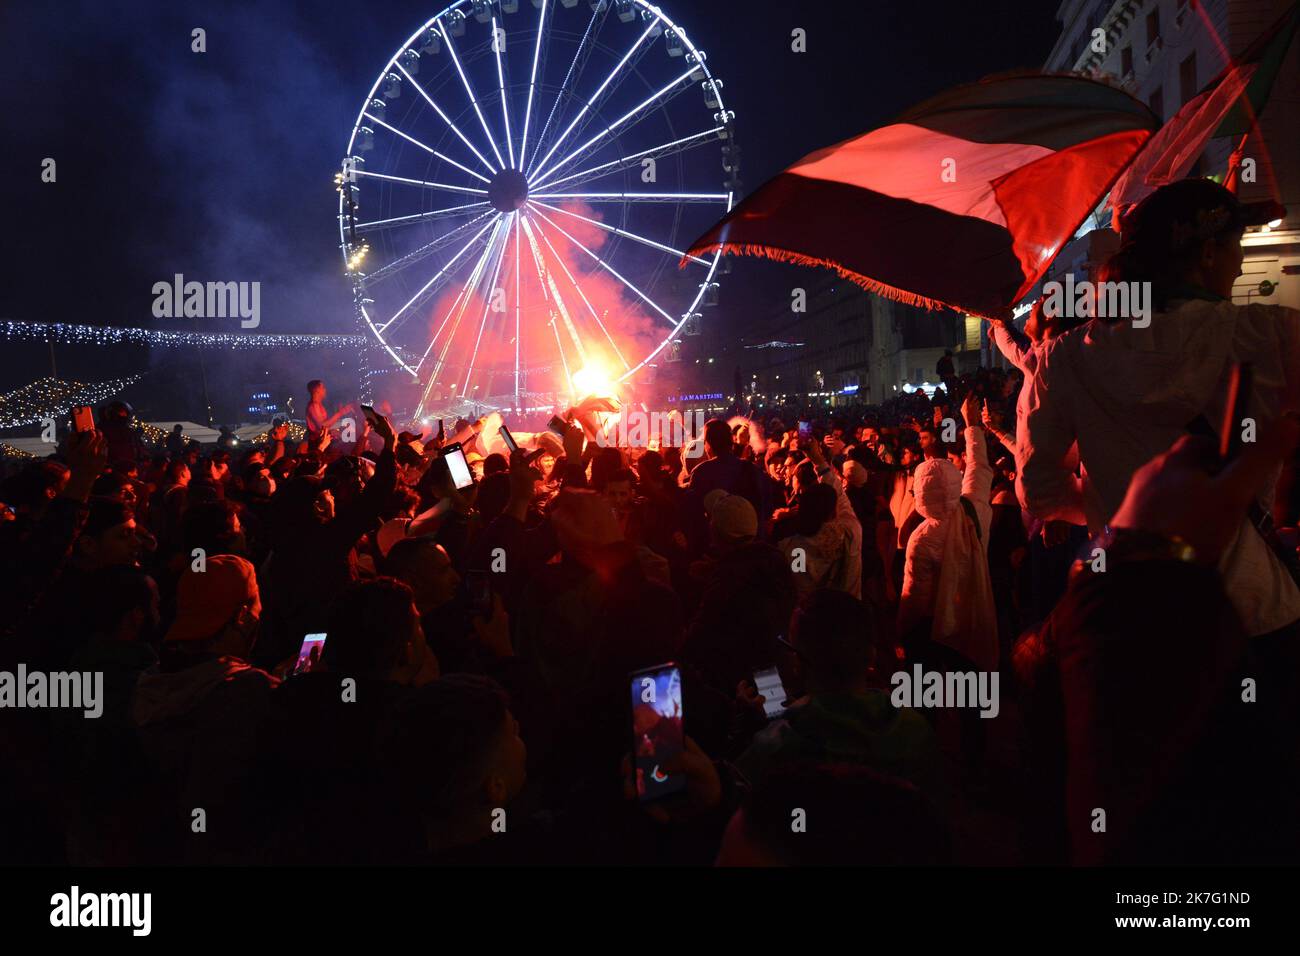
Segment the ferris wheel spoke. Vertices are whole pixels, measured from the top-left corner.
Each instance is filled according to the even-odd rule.
[[[588,113],[585,117],[581,117],[581,121],[572,132],[572,137],[577,138],[584,136],[594,123],[599,120],[599,114],[593,111]],[[635,56],[630,62],[630,69],[635,70],[637,66],[652,48],[652,45],[646,45],[636,52]],[[669,102],[682,92],[690,88],[687,86],[672,94],[665,102]],[[543,164],[537,164],[533,169],[537,169]],[[613,90],[607,96],[613,96]],[[566,136],[570,135],[566,130]]]
[[[558,325],[554,317],[552,317],[549,323],[552,328],[555,337],[557,349],[565,375],[565,380],[571,382],[572,376],[559,334]]]
[[[431,338],[429,345],[416,370],[418,373],[447,324],[459,306],[459,314],[444,344],[432,374],[435,381],[444,365],[446,356],[453,341],[468,302],[471,289],[476,288],[490,258],[500,231],[500,216],[492,221],[496,228],[476,263],[475,267],[451,308]]]
[[[534,188],[539,188],[557,171],[575,159],[588,154],[604,140],[625,124],[662,99],[666,102],[674,96],[674,91],[681,92],[683,81],[688,80],[698,69],[694,65],[664,86],[574,150],[548,167],[538,169],[536,175],[530,176],[530,185]]]
[[[565,193],[541,193],[529,196],[531,200],[577,199],[594,203],[602,202],[673,203],[729,203],[732,193],[708,193],[592,192]]]
[[[607,271],[613,275],[640,298],[653,308],[671,324],[676,326],[679,321],[670,315],[652,299],[597,254],[583,244],[544,213],[540,211],[534,203],[530,202],[529,207],[536,215],[552,226]]]
[[[414,78],[399,61],[396,65],[408,81],[445,123],[475,155],[492,174],[496,171],[479,151]],[[484,177],[478,176],[485,181],[489,181]]]
[[[665,253],[669,253],[680,259],[685,259],[706,267],[711,266],[710,262],[697,256],[690,255],[683,250],[679,250],[625,229],[614,227],[595,219],[558,207],[537,201],[536,205],[571,217],[596,226],[611,233],[628,238]]]
[[[516,405],[519,401],[521,392],[521,289],[520,221],[521,217],[517,213],[514,217],[514,256],[515,278],[515,335],[514,339],[515,351],[514,386]]]
[[[422,180],[385,174],[354,170],[355,175],[432,189],[474,195],[488,195],[488,190],[474,187],[468,187]]]
[[[571,382],[571,374],[568,363],[559,334],[558,325],[554,310],[551,310],[551,317],[548,323],[552,329],[555,339],[557,351],[564,371],[564,378],[565,382]],[[540,250],[537,248],[536,239],[527,220],[525,218],[522,223],[529,239],[530,247],[534,260],[539,278],[545,286],[545,278],[546,270],[541,258]]]
[[[426,244],[364,275],[367,286],[373,286],[375,282],[385,280],[408,267],[452,244],[466,231],[472,228],[486,217],[493,214],[488,210],[457,226]]]
[[[586,360],[584,346],[552,275],[547,268],[531,224],[525,219],[522,225],[528,238],[541,281],[545,289],[549,289],[549,295],[555,306],[555,311],[564,321],[566,331],[573,343],[581,361],[585,364]],[[560,340],[558,333],[558,323],[553,313],[552,322],[556,329],[557,344]],[[567,361],[565,361],[566,373],[567,377]],[[560,357],[564,358],[563,348]]]
[[[566,276],[577,291],[601,331],[605,336],[615,354],[626,370],[630,370],[630,366],[597,312],[568,268],[563,258],[556,249],[538,222],[535,229],[550,250]]]
[[[462,170],[477,179],[490,183],[489,179],[463,165],[385,121],[365,111],[363,115],[379,125],[443,161]],[[354,170],[356,175],[381,175],[372,173],[367,174],[359,170]],[[479,192],[486,192],[484,189]]]
[[[438,18],[437,23],[457,72],[460,78],[499,165],[499,168],[504,168],[505,164],[489,129],[480,107],[476,96],[462,67],[449,34],[443,26],[442,22]]]
[[[529,84],[529,90],[525,112],[525,118],[519,154],[519,166],[523,167],[525,158],[534,96],[536,91],[537,81],[537,75],[541,52],[548,6],[548,0],[542,0],[539,15],[538,25]],[[518,226],[516,221],[516,244],[518,240]],[[515,389],[518,393],[518,384]]]
[[[492,303],[500,276],[507,241],[505,236],[509,231],[508,223],[506,228],[501,231],[501,241],[497,249],[492,279],[487,288],[488,293],[484,298],[484,307],[473,351],[466,367],[465,379],[462,388],[462,396],[468,394],[470,378],[474,369],[474,364],[477,359],[477,355],[487,323],[489,313],[492,307]]]
[[[564,184],[570,184],[570,188],[586,182],[622,171],[647,158],[657,159],[678,154],[709,141],[705,137],[715,136],[726,128],[719,126],[711,129],[630,154],[624,157],[576,172],[550,182],[545,188],[553,189]]]
[[[492,47],[495,53],[502,112],[506,135],[510,168],[515,168],[515,161],[509,113],[501,54],[501,48],[505,44],[498,41],[498,37],[504,37],[504,31],[498,35],[498,22],[494,15],[491,20],[493,35]]]
[[[443,326],[460,304],[467,292],[469,285],[468,281],[458,294],[442,323],[431,338],[416,368],[417,375],[423,366],[434,346],[437,342]],[[432,384],[432,379],[436,376],[431,376],[430,386]],[[476,272],[479,267],[476,265]]]
[[[574,130],[632,57],[660,23],[657,13],[648,26],[633,45],[609,73],[593,94],[584,104],[565,130],[555,140],[546,154],[536,166],[540,169],[544,169],[546,164]]]
[[[468,215],[472,210],[481,209],[490,205],[485,201],[459,206],[379,220],[357,223],[355,227],[358,232],[374,229],[386,229],[455,216]]]
[[[382,325],[377,328],[381,333],[385,331],[396,322],[400,324],[400,317],[425,296],[438,281],[451,272],[453,267],[470,248],[477,243],[484,233],[495,224],[500,215],[498,214],[497,218],[486,224],[418,291]]]
[[[597,21],[603,22],[602,9],[596,8],[593,12],[583,36],[579,44],[541,133],[537,140],[532,159],[528,163],[529,168],[535,164],[537,154],[546,140],[546,135],[549,130],[559,108],[570,88],[570,83],[581,70],[579,66],[580,61],[585,65],[584,54],[589,56],[591,47],[588,42],[598,28]],[[529,170],[525,169],[525,175]]]

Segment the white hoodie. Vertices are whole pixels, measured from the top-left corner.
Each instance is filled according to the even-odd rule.
[[[1095,320],[1053,340],[1040,350],[1037,367],[1026,383],[1018,409],[1019,472],[1016,486],[1023,506],[1041,520],[1062,520],[1099,530],[1121,504],[1134,471],[1175,442],[1200,414],[1216,427],[1222,419],[1231,365],[1239,361],[1251,362],[1254,374],[1249,414],[1262,423],[1274,418],[1281,407],[1284,390],[1300,387],[1300,311],[1279,307],[1190,300],[1155,315],[1144,329],[1128,321],[1105,323]],[[1227,591],[1250,635],[1266,634],[1300,619],[1300,591],[1265,542],[1243,516],[1242,528],[1220,565]],[[1270,507],[1276,475],[1259,488],[1260,504]],[[1076,477],[1070,463],[1076,446],[1083,478]]]
[[[988,456],[983,427],[968,427],[965,431],[965,472],[960,472],[946,459],[930,459],[917,466],[914,483],[916,509],[925,519],[912,534],[907,543],[902,594],[900,600],[900,628],[904,633],[920,620],[935,618],[933,638],[954,648],[986,670],[997,666],[997,636],[987,564],[987,553],[992,514],[990,497],[993,475]],[[964,497],[972,503],[978,522],[979,544],[976,551],[965,537],[966,517],[959,500]],[[970,589],[964,594],[951,593],[953,587]],[[963,562],[965,567],[953,567],[953,562]]]

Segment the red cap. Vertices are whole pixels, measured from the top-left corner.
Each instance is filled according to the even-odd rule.
[[[256,618],[262,613],[254,566],[244,558],[232,555],[216,555],[206,559],[204,570],[196,571],[188,567],[179,580],[177,590],[177,616],[165,637],[165,641],[199,641],[215,637],[243,607],[248,607]]]

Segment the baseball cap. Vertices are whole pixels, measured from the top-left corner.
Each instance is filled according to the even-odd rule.
[[[177,616],[163,640],[173,642],[206,640],[216,635],[245,606],[256,616],[261,617],[261,607],[254,567],[247,559],[232,555],[214,555],[206,559],[204,570],[198,572],[189,567],[180,577],[177,588]]]
[[[399,443],[395,450],[395,456],[399,465],[410,467],[417,467],[423,463],[422,447],[417,447],[417,443]]]
[[[757,536],[758,526],[758,519],[756,511],[751,503],[742,496],[730,494],[722,489],[716,489],[705,495],[704,506],[714,530],[731,538],[743,538]]]
[[[1182,180],[1163,186],[1123,213],[1119,220],[1119,230],[1123,241],[1175,253],[1185,250],[1195,242],[1202,242],[1237,229],[1265,224],[1285,217],[1286,208],[1274,200],[1244,203],[1231,191],[1209,179],[1196,178]]]

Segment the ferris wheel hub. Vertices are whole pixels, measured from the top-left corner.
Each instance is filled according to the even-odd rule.
[[[496,173],[492,178],[488,187],[488,201],[499,211],[505,213],[513,212],[522,207],[528,198],[528,183],[523,173],[514,169],[507,168]]]

